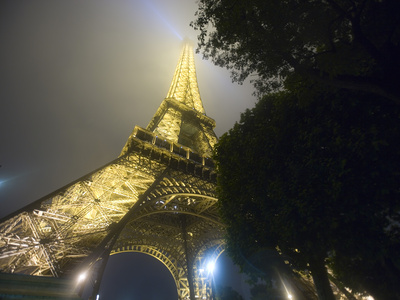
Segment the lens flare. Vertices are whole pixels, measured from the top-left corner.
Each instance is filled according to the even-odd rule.
[[[293,297],[286,286],[280,274],[279,273],[278,271],[278,275],[283,286],[287,294],[287,298],[289,299],[293,299]]]

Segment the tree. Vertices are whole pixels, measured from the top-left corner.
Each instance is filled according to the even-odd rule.
[[[222,137],[217,145],[215,155],[218,173],[218,196],[221,214],[228,230],[228,251],[235,262],[242,266],[260,249],[277,249],[299,270],[309,269],[313,278],[319,299],[334,299],[328,278],[326,264],[331,263],[333,267],[359,279],[373,274],[368,269],[379,270],[380,279],[375,276],[373,281],[356,282],[362,288],[378,299],[389,299],[400,296],[395,283],[399,281],[400,264],[395,252],[399,253],[400,239],[399,230],[400,192],[398,186],[400,171],[397,162],[400,156],[400,149],[396,146],[400,135],[400,108],[382,98],[378,101],[368,94],[343,90],[328,91],[315,84],[311,89],[309,82],[306,87],[292,87],[287,91],[268,95],[258,102],[255,108],[242,114],[241,121]],[[354,270],[339,263],[344,258],[354,266],[364,264],[364,268]],[[355,289],[355,282],[341,275],[347,286]],[[391,269],[390,274],[383,271]],[[385,282],[384,288],[379,286]]]
[[[216,294],[215,299],[218,300],[243,300],[243,297],[236,291],[231,287],[230,286],[226,286],[218,285],[216,288]]]
[[[258,284],[253,285],[250,291],[251,293],[251,300],[279,300],[287,298],[288,297],[284,297],[279,293],[278,293],[276,288],[273,288],[265,284],[258,283]]]
[[[231,69],[233,80],[241,82],[251,75],[257,75],[257,79],[253,81],[260,96],[282,86],[285,78],[294,73],[336,87],[367,92],[384,97],[400,104],[400,89],[397,81],[400,76],[400,0],[320,0],[310,1],[288,0],[200,0],[196,19],[191,25],[199,32],[199,47],[206,58],[211,57],[215,64]]]

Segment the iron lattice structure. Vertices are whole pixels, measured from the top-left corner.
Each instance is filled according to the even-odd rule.
[[[0,268],[2,272],[59,277],[73,276],[88,269],[99,275],[95,283],[95,292],[99,287],[101,275],[109,255],[128,251],[145,253],[158,259],[169,269],[176,283],[179,299],[210,298],[210,293],[204,274],[205,253],[210,250],[216,258],[223,250],[224,229],[217,214],[215,189],[216,185],[216,175],[211,157],[213,147],[217,140],[214,130],[215,121],[205,115],[197,84],[193,52],[191,45],[185,44],[168,93],[146,129],[136,126],[130,136],[119,157],[104,166],[25,207],[3,219],[0,225]]]

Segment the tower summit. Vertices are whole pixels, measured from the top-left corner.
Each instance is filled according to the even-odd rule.
[[[194,58],[192,46],[187,42],[183,49],[175,71],[173,79],[166,98],[163,101],[155,114],[146,129],[152,132],[157,136],[160,136],[171,142],[180,144],[190,148],[201,155],[210,157],[217,138],[213,130],[215,127],[215,121],[207,116],[206,116],[200,96],[197,82]],[[125,153],[125,147],[121,154]]]
[[[2,219],[0,223],[0,271],[6,273],[16,273],[40,276],[77,279],[82,272],[91,276],[95,283],[93,291],[95,297],[100,287],[101,279],[108,257],[123,252],[141,252],[154,257],[164,263],[175,280],[179,299],[210,299],[210,291],[203,273],[208,255],[215,260],[224,249],[224,227],[220,222],[216,206],[216,176],[210,156],[217,139],[213,130],[216,122],[205,114],[197,84],[193,52],[190,45],[186,44],[183,49],[169,91],[146,129],[136,126],[118,158],[105,165]]]

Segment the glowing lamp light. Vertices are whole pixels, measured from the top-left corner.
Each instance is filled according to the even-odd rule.
[[[85,272],[81,273],[78,277],[78,283],[79,283],[85,280],[87,276],[87,272]]]
[[[293,299],[293,296],[292,295],[288,293],[288,299]]]
[[[215,261],[210,261],[207,266],[207,269],[209,273],[213,273],[213,272],[215,268]]]

